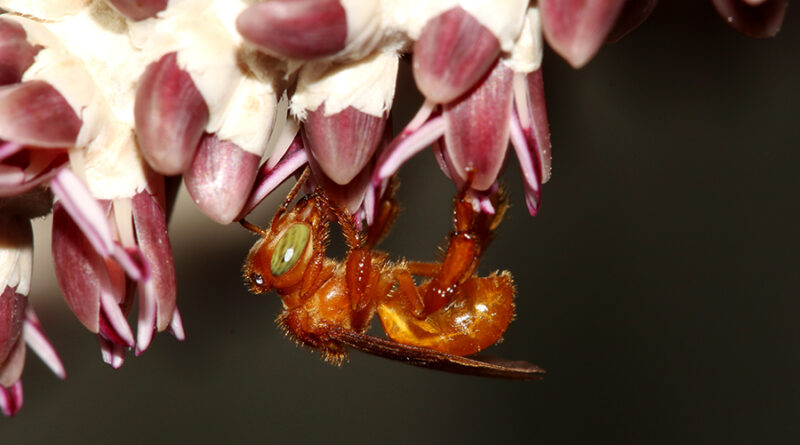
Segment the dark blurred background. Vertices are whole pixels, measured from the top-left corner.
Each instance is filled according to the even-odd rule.
[[[492,354],[533,361],[549,371],[541,382],[498,381],[421,370],[354,352],[343,368],[333,368],[283,337],[272,321],[281,308],[277,296],[250,296],[242,284],[239,269],[254,238],[238,226],[219,227],[194,209],[184,191],[171,227],[179,280],[179,303],[189,339],[182,345],[166,334],[157,336],[151,349],[116,372],[102,363],[95,339],[71,315],[55,287],[46,244],[48,221],[37,223],[37,267],[32,299],[68,370],[67,382],[58,381],[31,353],[24,373],[25,407],[14,420],[0,419],[0,443],[292,442],[473,443],[500,442],[577,443],[797,443],[800,433],[800,281],[798,270],[800,192],[800,16],[791,3],[781,32],[771,40],[751,40],[729,28],[706,1],[662,2],[644,25],[618,43],[604,47],[586,68],[575,71],[551,52],[545,53],[544,70],[554,154],[554,175],[544,189],[543,208],[535,219],[526,214],[516,160],[511,158],[505,176],[513,205],[482,265],[482,272],[508,268],[516,276],[518,317]],[[435,249],[448,229],[452,186],[438,170],[430,152],[415,157],[401,172],[400,200],[404,211],[383,247],[397,258],[435,259]],[[258,211],[257,222],[264,225],[284,193],[280,191]],[[412,113],[418,101],[397,105]]]

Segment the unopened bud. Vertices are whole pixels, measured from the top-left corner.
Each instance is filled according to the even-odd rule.
[[[453,168],[462,182],[471,181],[470,187],[477,190],[487,190],[496,181],[505,159],[509,136],[509,122],[511,118],[513,99],[513,72],[502,63],[498,63],[487,78],[470,95],[459,101],[444,107],[443,115],[446,123],[445,136],[446,149]]]
[[[230,141],[220,140],[216,135],[206,134],[201,140],[193,161],[184,175],[185,184],[192,198],[200,209],[212,219],[222,224],[227,224],[233,221],[242,209],[255,180],[259,165],[260,157],[243,149]]]
[[[461,7],[455,7],[433,18],[427,22],[414,46],[413,61],[413,72],[415,81],[419,89],[428,100],[438,103],[448,103],[459,97],[479,81],[482,76],[490,69],[500,53],[500,43],[493,33]]]
[[[541,11],[544,34],[551,48],[576,68],[584,66],[595,54],[603,43],[616,22],[626,0],[541,0],[538,5]]]
[[[346,13],[339,0],[274,0],[256,4],[246,9],[237,19],[237,28],[244,38],[253,43],[265,52],[275,56],[296,59],[311,59],[334,54],[345,47],[348,27]]]
[[[382,138],[386,122],[386,118],[376,117],[360,111],[351,106],[337,113],[325,117],[324,105],[309,113],[303,127],[304,135],[306,139],[306,145],[311,151],[315,159],[324,173],[337,184],[342,185],[348,184],[364,167],[371,158]]]
[[[209,120],[209,109],[189,74],[178,66],[175,52],[165,55],[146,69],[137,88],[134,110],[136,131],[141,150],[145,158],[153,169],[165,175],[174,175],[182,173],[188,166],[191,161],[198,143]]]

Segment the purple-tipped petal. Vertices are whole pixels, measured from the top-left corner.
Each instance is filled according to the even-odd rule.
[[[658,0],[627,0],[619,14],[616,22],[606,38],[606,42],[616,42],[642,24],[652,12],[658,3]]]
[[[513,71],[499,62],[481,85],[467,96],[457,102],[445,106],[443,114],[446,124],[445,136],[446,148],[453,166],[461,180],[469,183],[470,188],[478,190],[487,190],[496,180],[503,165],[508,144],[509,124],[512,115],[513,95]]]
[[[0,368],[1,368],[20,338],[25,317],[25,310],[27,302],[27,296],[16,293],[16,289],[6,285],[0,296]]]
[[[603,43],[616,22],[626,0],[541,0],[539,4],[541,15],[544,35],[551,47],[555,51],[576,68],[584,66],[594,55]]]
[[[29,81],[21,84],[17,84],[0,87],[0,139],[12,141],[26,145],[34,145],[40,147],[66,147],[74,145],[81,127],[82,122],[61,94],[47,82],[41,81]]]
[[[11,386],[20,379],[24,367],[26,350],[24,340],[20,337],[13,346],[13,347],[5,361],[0,367],[0,387],[9,387]]]
[[[216,135],[206,134],[201,141],[191,165],[184,175],[185,184],[190,195],[199,208],[209,217],[220,224],[229,224],[235,219],[242,209],[256,178],[261,157],[244,150],[232,142],[219,140]]]
[[[30,305],[26,310],[26,316],[23,333],[25,341],[29,348],[33,350],[50,369],[57,376],[61,379],[66,379],[66,370],[60,358],[44,332],[39,321]]]
[[[113,257],[133,280],[145,279],[148,273],[147,266],[140,262],[139,253],[133,249],[128,251],[112,239],[111,230],[106,215],[98,203],[91,195],[88,189],[70,169],[61,169],[50,182],[53,193],[58,197],[60,202],[97,252],[104,257]]]
[[[337,113],[325,117],[324,104],[308,114],[307,119],[303,126],[303,133],[305,137],[306,145],[310,150],[315,160],[326,176],[339,185],[346,185],[358,174],[371,159],[383,137],[386,119],[377,117],[361,112],[351,106]]]
[[[143,20],[148,18],[155,17],[157,13],[166,9],[167,5],[167,0],[107,0],[109,4],[122,14],[135,21]]]
[[[446,128],[444,117],[438,116],[431,119],[415,131],[404,137],[400,136],[397,140],[393,141],[381,155],[376,167],[372,181],[373,185],[377,185],[391,176],[399,169],[402,164],[425,148],[443,135]]]
[[[149,65],[140,79],[136,94],[134,109],[135,124],[139,145],[143,155],[153,169],[165,175],[176,175],[182,173],[189,166],[195,150],[209,120],[209,109],[191,77],[187,72],[178,67],[176,53],[165,54],[160,60]]]
[[[531,151],[538,175],[542,183],[549,181],[551,174],[552,154],[549,125],[548,121],[542,73],[542,69],[526,74],[524,79],[515,77],[516,117],[529,149]],[[523,74],[516,74],[517,77]]]
[[[101,289],[100,296],[100,300],[101,312],[99,333],[116,344],[127,347],[133,347],[135,343],[133,337],[133,333],[127,321],[127,318],[120,305],[124,300],[124,290],[121,293],[113,292],[113,290]]]
[[[8,388],[0,386],[0,410],[6,417],[12,417],[22,408],[24,399],[23,396],[22,381],[18,381]]]
[[[746,1],[740,0],[712,0],[715,7],[720,15],[737,31],[754,38],[765,38],[774,37],[779,31],[783,21],[787,5],[787,0]]]
[[[540,190],[542,182],[540,172],[539,164],[536,160],[536,153],[535,148],[529,145],[530,139],[526,138],[520,125],[516,118],[510,122],[510,139],[515,150],[521,169],[525,190],[526,204],[531,216],[535,216],[538,212],[541,196]]]
[[[300,169],[308,164],[309,156],[302,143],[302,139],[299,134],[293,141],[289,149],[281,160],[271,169],[266,162],[261,167],[258,172],[255,184],[240,214],[237,219],[243,218],[248,214],[271,192],[287,179]]]
[[[154,197],[145,192],[140,192],[132,198],[133,217],[137,240],[142,253],[151,270],[151,276],[142,283],[140,288],[147,297],[155,300],[157,308],[156,327],[158,331],[163,331],[168,327],[176,308],[176,284],[174,260],[168,236],[165,214],[163,210],[158,204]],[[139,345],[140,349],[144,350],[143,345]]]
[[[427,99],[437,103],[447,103],[459,97],[476,84],[492,66],[500,53],[500,43],[491,31],[482,25],[470,14],[460,7],[456,7],[445,12],[427,22],[414,46],[413,53],[413,73],[415,81],[420,91]]]
[[[39,49],[30,44],[27,40],[26,33],[20,24],[0,17],[0,85],[5,85],[20,82],[23,74],[34,63],[34,58]]]
[[[104,259],[95,251],[91,244],[63,207],[59,201],[55,203],[53,213],[52,251],[57,280],[68,304],[79,320],[92,332],[97,333],[100,327],[100,298],[101,286],[110,287],[110,281]]]
[[[237,19],[236,26],[241,35],[267,53],[275,56],[296,59],[311,59],[335,54],[345,47],[348,27],[346,13],[339,0],[274,0],[256,4],[244,10]]]

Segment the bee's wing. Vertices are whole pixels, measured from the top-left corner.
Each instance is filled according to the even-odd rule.
[[[524,361],[512,361],[501,359],[483,357],[479,359],[453,355],[429,349],[401,344],[388,340],[343,329],[333,329],[329,334],[337,341],[345,345],[366,353],[402,362],[410,365],[461,374],[520,380],[537,380],[542,378],[545,373],[543,369]]]

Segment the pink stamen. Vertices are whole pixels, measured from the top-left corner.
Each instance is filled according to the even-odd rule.
[[[286,156],[271,169],[264,163],[258,173],[255,183],[256,184],[246,202],[242,211],[237,219],[241,219],[248,214],[270,193],[299,169],[308,163],[308,156],[301,144],[300,148],[294,148],[287,153]]]
[[[66,373],[65,368],[60,358],[49,340],[46,336],[37,317],[30,306],[27,306],[25,314],[26,316],[23,331],[24,339],[27,344],[41,359],[51,370],[57,376],[62,379],[66,379]]]
[[[440,116],[430,119],[430,120],[417,130],[406,137],[401,139],[397,139],[383,152],[388,154],[385,158],[379,161],[373,177],[373,184],[377,184],[393,175],[399,168],[402,164],[443,135],[446,127],[444,119]]]
[[[418,111],[412,119],[401,132],[397,137],[406,137],[421,127],[429,118],[438,104],[426,99]]]

